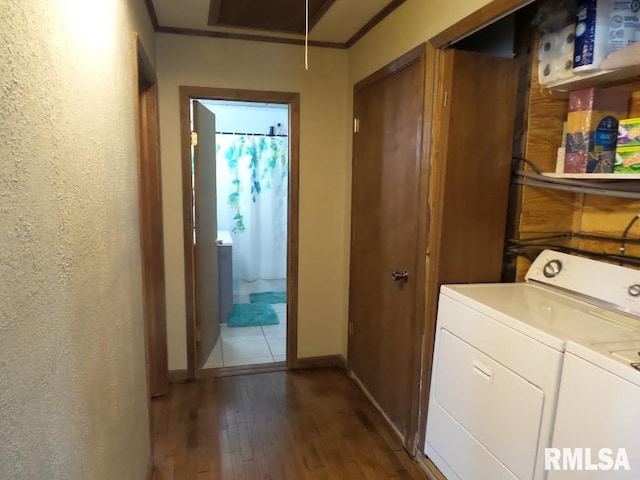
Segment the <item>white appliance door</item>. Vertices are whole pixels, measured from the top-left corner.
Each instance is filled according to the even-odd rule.
[[[496,461],[516,478],[533,479],[545,396],[540,389],[445,329],[438,331],[439,337],[434,389],[432,393],[433,402],[438,407],[429,411],[429,417],[427,439],[441,458],[463,479],[486,478],[498,471]],[[472,461],[468,453],[472,450],[477,451],[479,456],[492,456],[481,461]],[[492,471],[478,472],[478,467],[484,464]],[[453,444],[445,439],[453,435],[460,438]],[[482,453],[475,444],[480,444],[487,453]],[[451,430],[458,430],[454,435]]]
[[[640,478],[640,387],[572,354],[568,351],[565,356],[555,425],[552,444],[554,448],[568,448],[572,455],[582,455],[581,461],[567,457],[567,463],[561,456],[558,467],[550,462],[549,480],[636,480]],[[613,470],[620,449],[624,449],[631,470]],[[610,449],[614,465],[605,470],[606,465],[600,465],[602,460],[599,456],[601,449]],[[596,470],[586,470],[587,464],[596,465]],[[559,470],[566,466],[568,470]],[[575,452],[578,447],[581,453]]]

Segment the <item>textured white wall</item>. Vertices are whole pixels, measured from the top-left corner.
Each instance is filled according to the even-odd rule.
[[[154,36],[141,0],[1,0],[0,9],[0,479],[143,480],[150,454],[145,376],[138,226],[132,32],[139,29],[150,55],[154,55]]]

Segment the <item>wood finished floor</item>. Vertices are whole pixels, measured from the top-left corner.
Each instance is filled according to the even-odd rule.
[[[427,479],[416,462],[409,457],[380,414],[357,387],[342,371],[335,369],[322,369],[291,372],[280,372],[220,378],[182,384],[172,385],[168,397],[152,401],[154,457],[156,468],[154,480],[171,480],[346,479]]]

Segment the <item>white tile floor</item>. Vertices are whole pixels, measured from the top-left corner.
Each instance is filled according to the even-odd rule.
[[[286,311],[286,304],[272,304],[280,322],[276,325],[252,327],[237,327],[233,328],[226,325],[221,325],[221,334],[219,339],[203,368],[217,368],[243,365],[260,364],[286,361],[286,328],[287,324]]]

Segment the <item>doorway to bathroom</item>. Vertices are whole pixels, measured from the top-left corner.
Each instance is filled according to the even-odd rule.
[[[188,350],[189,370],[194,378],[282,369],[295,362],[296,354],[298,154],[299,96],[295,94],[181,87],[181,100],[183,139],[183,198],[185,209],[185,240]]]

